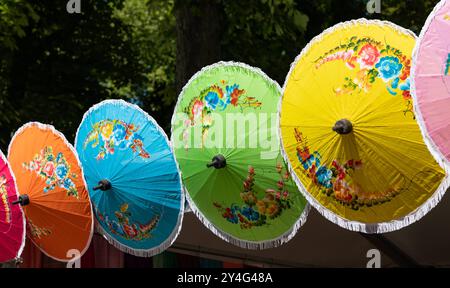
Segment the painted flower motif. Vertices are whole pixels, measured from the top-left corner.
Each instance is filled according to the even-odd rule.
[[[111,123],[108,123],[101,127],[101,135],[103,138],[104,139],[109,139],[111,136],[113,132],[113,127],[115,126]]]
[[[285,176],[290,174],[286,171],[284,166],[280,163],[274,166],[274,172],[277,172],[279,178],[273,182],[271,188],[266,188],[264,195],[261,195],[258,185],[255,184],[257,176],[255,170],[252,166],[248,166],[248,173],[245,181],[243,181],[243,188],[239,195],[244,205],[240,206],[234,203],[227,207],[224,204],[213,202],[213,206],[218,209],[224,219],[233,224],[239,224],[241,229],[249,229],[256,226],[262,226],[268,224],[268,220],[277,218],[283,211],[292,207],[292,199],[289,198],[289,193],[286,188],[289,177]]]
[[[109,153],[110,154],[114,154],[115,151],[114,146],[114,142],[111,140],[107,141],[106,140],[104,147],[105,151]]]
[[[404,100],[410,100],[412,98],[409,90],[406,90],[402,92],[402,97],[403,95]]]
[[[206,96],[205,98],[206,104],[207,107],[213,110],[215,110],[219,102],[219,95],[215,92],[209,92]]]
[[[332,186],[332,182],[331,182],[333,174],[331,171],[324,166],[321,166],[317,171],[316,173],[317,181],[319,184],[327,188],[331,188]]]
[[[1,176],[0,177],[0,187],[2,187],[6,184],[7,180],[5,176],[3,175]]]
[[[63,183],[63,187],[66,189],[68,189],[75,186],[74,182],[69,178],[66,178]]]
[[[258,220],[259,216],[259,212],[258,212],[250,207],[248,206],[244,206],[241,212],[243,216],[244,216],[251,221],[255,221]]]
[[[230,215],[226,218],[227,220],[228,221],[234,224],[237,224],[239,221],[237,215],[232,214],[228,214]]]
[[[208,135],[208,131],[214,123],[213,111],[224,111],[230,108],[238,107],[242,110],[251,108],[254,109],[261,107],[263,103],[255,97],[247,96],[245,89],[239,89],[240,85],[235,83],[231,85],[227,85],[228,81],[222,80],[211,85],[200,91],[199,95],[193,98],[182,110],[186,115],[190,121],[185,121],[182,136],[183,134],[183,141],[186,150],[189,150],[189,136],[191,127],[199,125],[202,129],[201,143],[204,144]]]
[[[363,192],[354,177],[355,171],[363,168],[363,163],[361,159],[351,159],[341,163],[337,160],[333,160],[330,164],[324,165],[317,168],[313,165],[303,171],[306,175],[312,179],[312,183],[320,187],[320,191],[328,197],[332,197],[339,204],[348,206],[354,210],[359,210],[360,208],[365,206],[370,207],[374,204],[378,204],[390,201],[390,199],[399,194],[391,189],[389,189],[377,195],[369,193]],[[296,137],[297,141],[297,149],[308,150],[308,144],[305,142],[303,137]],[[297,134],[300,132],[296,131],[294,132]],[[318,157],[320,159],[320,153]]]
[[[126,128],[122,125],[115,125],[113,129],[113,139],[118,142],[120,142],[124,140],[126,135]]]
[[[399,84],[400,79],[398,78],[396,78],[392,81],[391,86],[393,89],[397,89]]]
[[[31,163],[30,161],[29,168],[30,170],[34,170],[38,171],[41,170],[40,163],[41,162],[32,161]]]
[[[191,113],[192,113],[194,119],[198,119],[201,114],[204,107],[203,102],[200,100],[196,100],[193,105]]]
[[[130,238],[134,238],[137,234],[138,232],[135,225],[134,224],[132,225],[123,224],[123,229],[126,235]]]
[[[122,228],[117,221],[112,221],[110,226],[110,229],[116,232],[117,233],[122,233],[124,232]]]
[[[407,77],[406,81],[399,86],[400,90],[405,91],[410,91],[410,79],[408,78]]]
[[[358,62],[362,70],[363,69],[370,69],[377,63],[379,59],[381,54],[380,53],[376,47],[370,44],[367,44],[363,46],[358,54],[357,62]]]
[[[40,227],[36,225],[29,219],[27,219],[27,229],[29,233],[33,239],[40,239],[43,237],[49,236],[52,232],[53,231],[48,228],[44,227]]]
[[[277,172],[280,173],[281,173],[281,172],[283,168],[281,163],[277,163],[276,168]]]
[[[63,164],[59,164],[56,168],[55,173],[57,177],[57,179],[63,179],[67,176],[68,172],[67,166]]]
[[[356,78],[354,79],[354,83],[361,89],[366,92],[371,88],[370,80],[370,76],[367,69],[362,69],[356,73]]]
[[[444,75],[450,75],[450,52],[448,55],[447,61],[445,65],[445,70]]]
[[[7,224],[11,222],[11,211],[8,199],[7,186],[7,180],[5,175],[1,175],[0,178],[0,203],[2,203],[1,207],[3,210],[5,218],[4,220]]]
[[[129,207],[128,203],[125,203],[121,205],[120,208],[120,212],[123,213],[127,212]]]
[[[123,203],[118,210],[113,213],[116,219],[110,219],[109,215],[104,215],[98,218],[102,224],[109,228],[112,233],[117,235],[125,239],[138,241],[152,237],[150,233],[158,224],[160,219],[160,215],[156,214],[146,223],[142,223],[132,220],[132,213],[128,210],[129,206],[127,203]],[[98,210],[98,208],[94,206],[94,211],[95,209],[97,215],[101,215]]]
[[[404,65],[402,74],[401,74],[399,78],[403,81],[404,81],[410,76],[411,70],[411,59],[408,59],[404,54],[402,57],[401,55],[401,60]]]
[[[281,189],[284,187],[284,182],[281,180],[280,179],[277,183],[278,188]]]
[[[45,176],[52,177],[55,171],[55,164],[52,162],[47,162],[44,167],[42,171],[47,175]]]
[[[71,167],[61,152],[57,153],[55,158],[52,147],[44,147],[39,154],[36,154],[31,161],[22,163],[23,168],[29,171],[33,171],[44,180],[46,185],[43,189],[44,194],[58,187],[66,190],[67,196],[78,198],[78,193],[73,180],[77,178],[76,174],[71,172]]]
[[[226,87],[227,97],[227,101],[232,104],[230,105],[237,106],[239,101],[240,96],[244,94],[246,90],[240,89],[238,84],[234,84],[234,85]]]
[[[316,166],[320,166],[320,155],[319,155],[316,153],[313,154],[315,155],[309,154],[307,156],[303,155],[297,155],[305,158],[305,160],[301,160],[302,165],[304,169],[307,169],[309,167]]]
[[[346,76],[342,85],[333,88],[336,95],[346,95],[356,93],[369,93],[377,79],[381,79],[385,84],[387,92],[393,96],[402,95],[407,109],[403,110],[403,114],[411,113],[412,117],[414,118],[413,106],[410,97],[409,87],[405,88],[408,85],[405,83],[410,76],[411,66],[411,58],[406,55],[399,49],[370,37],[361,37],[354,36],[349,38],[346,42],[341,43],[334,48],[326,52],[315,61],[316,69],[328,62],[335,61],[344,61],[347,66],[351,69],[355,69],[358,62],[359,66],[354,77]],[[310,166],[311,162],[302,162],[303,167]],[[307,160],[304,156],[303,161]]]
[[[126,149],[130,149],[139,156],[143,158],[149,158],[150,156],[143,147],[143,137],[137,134],[139,129],[133,123],[129,124],[119,120],[103,120],[94,124],[92,129],[87,135],[83,144],[85,150],[90,143],[91,147],[99,149],[98,153],[95,158],[99,160],[105,159],[109,154],[114,154],[116,150],[121,151]]]
[[[390,56],[386,56],[382,58],[381,58],[377,64],[375,66],[380,74],[380,76],[383,80],[383,81],[387,82],[399,76],[403,65],[402,65],[397,57]]]

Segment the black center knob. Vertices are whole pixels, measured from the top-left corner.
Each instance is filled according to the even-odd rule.
[[[345,119],[340,119],[342,120],[337,121],[333,127],[332,130],[339,134],[343,135],[351,133],[353,130],[353,126],[351,122],[349,120]]]
[[[98,182],[98,186],[94,187],[93,190],[99,190],[106,191],[111,189],[112,187],[111,183],[108,180],[104,179]]]
[[[213,167],[217,169],[220,169],[225,167],[226,165],[226,160],[224,156],[220,154],[217,155],[212,158],[212,162],[208,163],[207,166],[208,168]]]

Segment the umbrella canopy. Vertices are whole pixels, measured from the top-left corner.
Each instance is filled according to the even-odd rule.
[[[450,103],[450,1],[445,0],[438,3],[433,11],[428,18],[417,43],[414,52],[412,72],[412,88],[415,105],[415,110],[419,124],[424,134],[425,141],[435,157],[441,163],[446,163],[443,165],[450,165],[450,112],[449,114]]]
[[[281,94],[281,88],[261,71],[244,64],[229,62],[221,62],[204,68],[187,83],[180,95],[172,121],[172,137],[175,147],[175,154],[180,165],[190,207],[206,226],[222,239],[244,248],[261,249],[277,246],[291,239],[305,221],[309,208],[306,201],[297,190],[284,163],[280,153],[277,129],[277,108]]]
[[[18,190],[20,194],[20,203],[23,207],[27,222],[27,234],[34,244],[38,246],[42,252],[54,259],[67,262],[73,260],[73,250],[78,250],[77,257],[82,256],[89,246],[92,237],[93,229],[92,211],[85,183],[83,179],[83,172],[76,154],[72,146],[68,143],[63,134],[57,131],[53,126],[33,122],[24,125],[16,132],[9,146],[8,159],[16,177]]]
[[[17,201],[19,196],[17,190],[15,178],[3,153],[0,150],[0,263],[12,260],[20,256],[24,247],[25,241],[25,220],[22,209],[20,205],[14,205],[13,202]]]
[[[174,242],[180,230],[184,208],[184,198],[177,164],[174,158],[172,149],[165,133],[151,117],[137,106],[121,100],[106,100],[94,106],[85,114],[77,133],[75,145],[85,171],[85,176],[99,229],[108,241],[121,250],[134,255],[150,257],[165,250]]]
[[[448,185],[444,171],[432,157],[422,139],[420,130],[415,120],[409,85],[409,77],[412,51],[415,43],[415,37],[413,33],[391,23],[361,19],[339,24],[325,31],[311,41],[294,62],[286,79],[280,112],[280,126],[283,150],[298,185],[311,204],[329,220],[347,229],[369,233],[381,233],[399,229],[418,220],[437,204]]]

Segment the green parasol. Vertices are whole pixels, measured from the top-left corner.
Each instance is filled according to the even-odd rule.
[[[182,90],[172,120],[172,138],[175,154],[180,166],[189,204],[196,215],[211,231],[226,241],[241,247],[253,249],[263,249],[278,246],[290,240],[305,221],[309,210],[309,206],[296,187],[285,164],[281,155],[278,135],[277,108],[281,95],[281,90],[278,84],[261,71],[244,64],[229,62],[221,62],[204,68],[193,77]]]

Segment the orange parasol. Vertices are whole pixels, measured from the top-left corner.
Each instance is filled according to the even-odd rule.
[[[92,209],[83,176],[83,172],[75,151],[62,134],[49,125],[33,122],[25,125],[16,132],[9,146],[8,159],[17,179],[17,185],[20,196],[18,201],[23,207],[27,222],[27,234],[34,244],[38,246],[42,252],[54,259],[61,261],[68,261],[73,260],[73,254],[77,259],[86,251],[92,238],[93,226]]]

